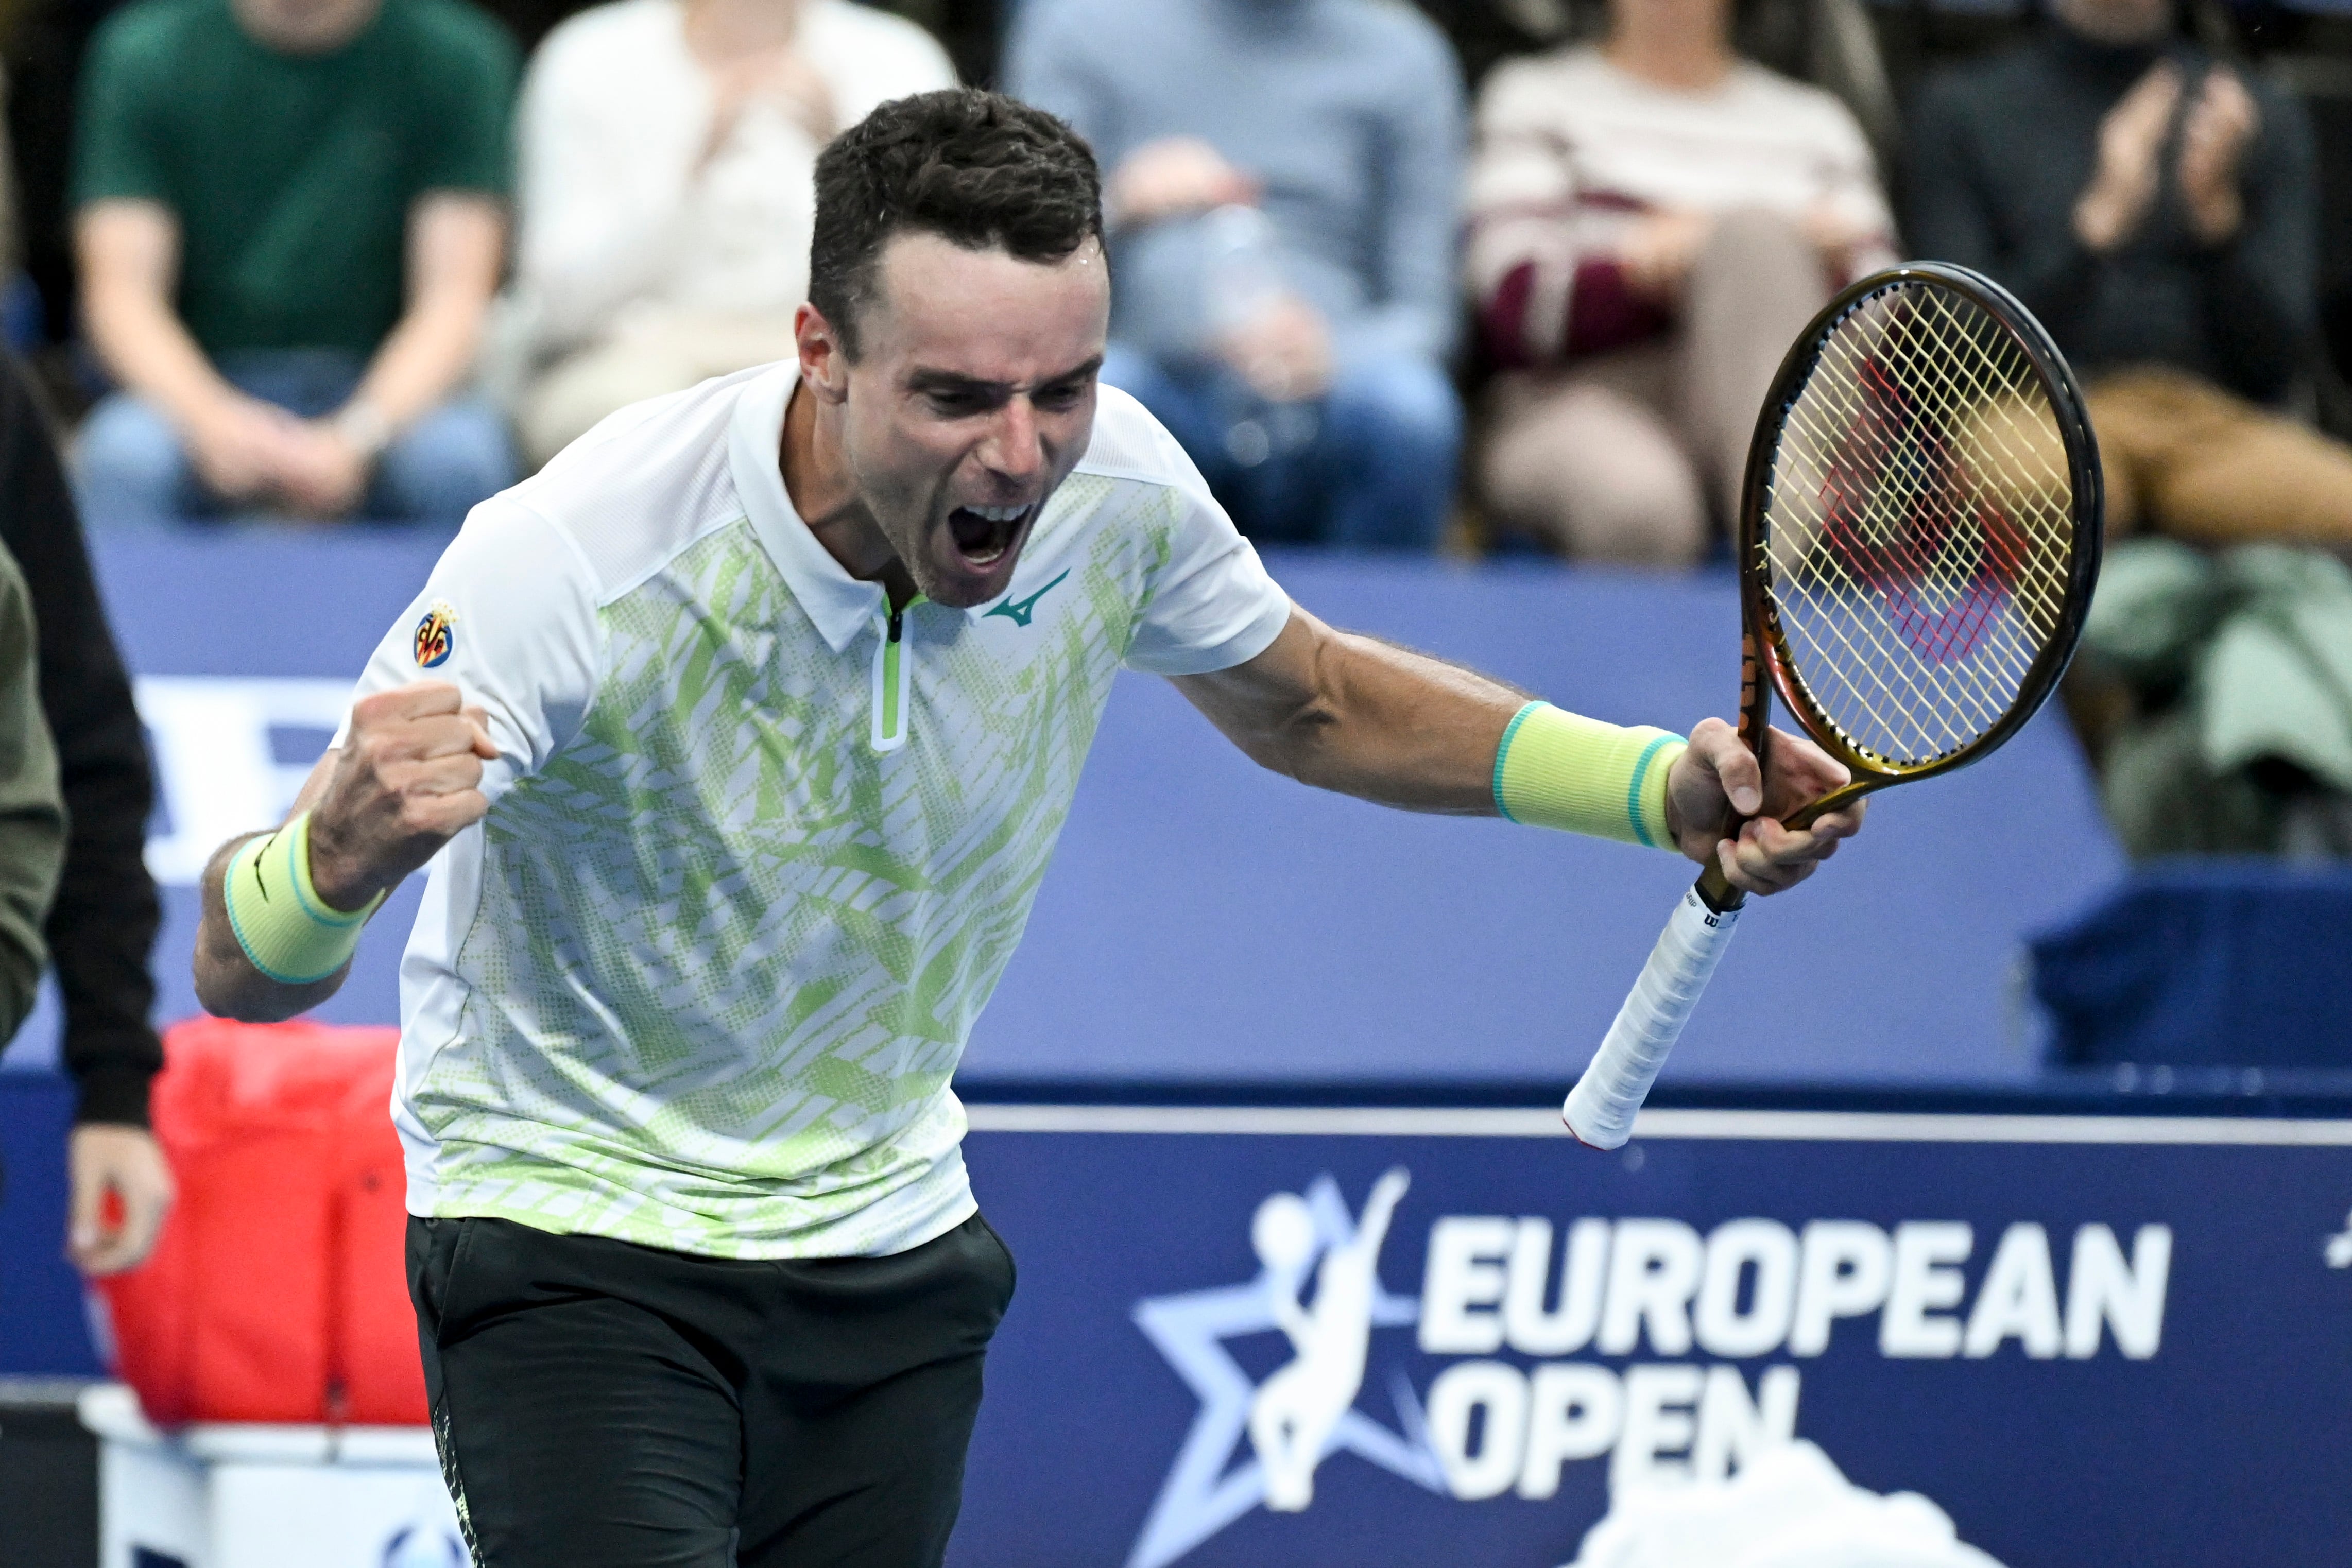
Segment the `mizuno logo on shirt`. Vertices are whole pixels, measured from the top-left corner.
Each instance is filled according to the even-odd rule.
[[[1013,620],[1016,625],[1026,628],[1030,624],[1036,603],[1067,577],[1070,571],[1066,570],[1025,599],[1018,601],[1007,600],[985,612],[982,618],[1003,616]]]

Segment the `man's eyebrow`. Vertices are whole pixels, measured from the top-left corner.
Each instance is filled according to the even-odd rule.
[[[1003,394],[1012,391],[1012,383],[977,378],[944,370],[918,368],[909,372],[907,384],[914,390],[929,392],[950,392]]]
[[[1046,380],[1043,384],[1052,385],[1069,381],[1090,377],[1097,373],[1104,362],[1105,355],[1096,354],[1080,364]]]
[[[944,392],[1003,396],[1016,391],[1015,383],[979,378],[943,369],[918,367],[908,373],[907,383],[910,390],[928,392]],[[1097,353],[1080,364],[1041,380],[1037,385],[1050,386],[1096,374],[1103,364],[1103,356]]]

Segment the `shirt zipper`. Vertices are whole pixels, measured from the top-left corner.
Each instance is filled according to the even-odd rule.
[[[871,713],[871,746],[877,752],[894,751],[906,744],[909,731],[911,695],[911,659],[902,655],[905,612],[924,601],[919,593],[901,608],[888,607],[886,596],[885,610],[877,618],[883,621],[883,634],[877,643],[873,669],[873,695]]]

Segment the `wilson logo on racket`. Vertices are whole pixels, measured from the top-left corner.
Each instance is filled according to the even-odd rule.
[[[1859,402],[1821,492],[1827,547],[1852,580],[1883,597],[1891,631],[1919,656],[1937,664],[1966,660],[1979,652],[2010,602],[2026,561],[2028,541],[2017,525],[1986,497],[1970,465],[1955,450],[1949,433],[1921,414],[1896,371],[1874,354],[1864,361],[1857,381]]]

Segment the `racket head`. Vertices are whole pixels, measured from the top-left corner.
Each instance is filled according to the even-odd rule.
[[[1782,361],[1751,439],[1737,542],[1743,608],[1742,737],[1762,757],[1773,690],[1810,737],[1851,770],[1854,782],[1788,818],[1797,827],[1868,791],[1950,770],[1989,755],[2029,720],[2059,683],[2082,633],[2103,550],[2104,495],[2095,438],[2073,373],[2041,324],[2005,289],[1969,268],[1916,261],[1857,280],[1823,308]]]

